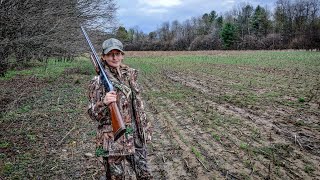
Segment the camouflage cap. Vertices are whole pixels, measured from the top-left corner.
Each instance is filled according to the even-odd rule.
[[[110,39],[105,40],[102,45],[103,50],[103,54],[107,54],[109,52],[114,49],[116,49],[124,53],[123,49],[123,45],[119,40],[114,38],[110,38]]]

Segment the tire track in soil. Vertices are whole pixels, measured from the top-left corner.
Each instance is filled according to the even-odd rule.
[[[166,98],[163,102],[170,105],[169,109],[171,109],[169,117],[175,117],[175,119],[171,118],[166,118],[171,121],[173,127],[178,128],[178,133],[184,138],[188,145],[192,145],[199,149],[201,153],[206,159],[206,163],[209,167],[210,171],[217,171],[213,174],[210,174],[209,177],[224,177],[227,179],[242,179],[241,172],[236,170],[246,170],[249,175],[250,170],[245,167],[241,162],[237,162],[240,157],[236,154],[244,154],[239,151],[234,153],[232,150],[227,150],[225,146],[221,143],[217,143],[211,136],[210,132],[206,132],[205,127],[203,127],[197,123],[189,117],[183,116],[184,112],[183,112],[182,108],[176,108],[173,102]],[[230,141],[226,138],[228,145],[234,147],[228,148],[234,150],[238,148],[235,143]],[[187,103],[183,108],[184,110],[192,108],[191,104]],[[252,176],[253,178],[257,178],[259,176]],[[187,126],[182,124],[188,124]],[[188,127],[190,124],[192,127]],[[183,122],[180,121],[183,120]]]
[[[248,120],[248,117],[244,116],[246,117],[241,116],[242,114],[239,115],[239,112],[241,112],[241,109],[235,107],[230,109],[229,110],[230,107],[228,106],[226,107],[218,105],[218,109],[216,106],[216,109],[222,110],[222,114],[225,114],[225,111],[229,111],[233,112],[231,114],[242,118],[245,123],[245,126],[250,126],[252,123],[257,129],[257,126],[255,124]],[[264,171],[264,175],[268,171],[270,160],[266,159],[263,156],[258,158],[262,158],[263,160],[264,161],[260,162],[262,160],[256,161],[255,162],[257,165],[256,164],[255,168],[260,167],[260,172],[261,171]],[[287,166],[283,167],[292,173],[288,174],[287,174],[289,177],[294,178],[301,177],[301,176],[291,170],[289,166]],[[237,138],[233,138],[233,137],[237,137],[237,134],[233,134],[230,139],[230,135],[228,135],[229,138],[231,143],[229,143],[229,145],[230,147],[230,144],[234,144],[235,146],[231,148],[231,149],[235,147],[238,148],[239,144],[235,143],[233,139],[237,140]],[[155,84],[153,80],[153,88],[158,90],[159,92],[159,87],[161,90],[161,87],[157,86],[156,83]],[[255,171],[255,175],[256,173],[258,175],[256,176],[265,177],[267,176],[263,175],[259,172]],[[240,155],[240,156],[244,156],[242,159],[238,156],[235,156],[235,160],[239,159],[241,160],[245,158],[245,156],[244,155]],[[268,138],[267,134],[268,136],[267,132],[263,131],[261,132],[264,133],[264,137]],[[289,162],[290,165],[290,161],[292,165],[292,161],[290,160],[286,161],[288,160],[283,159],[288,163]],[[222,171],[222,173],[224,173],[226,174],[230,172]],[[240,164],[237,168],[242,167],[244,166]],[[201,102],[205,102],[206,99],[202,99]],[[229,164],[235,164],[232,162],[230,163],[226,163]],[[212,103],[217,105],[216,103],[212,102],[210,103]],[[228,128],[224,129],[230,131],[230,129],[226,129]],[[170,115],[174,117],[176,115]],[[201,151],[205,152],[207,151],[203,150]],[[267,142],[268,142],[268,140],[264,140]],[[299,169],[303,169],[303,167]],[[195,106],[194,103],[193,106]],[[233,152],[233,153],[237,154],[234,152]],[[210,158],[211,157],[207,158],[210,159]],[[259,168],[257,169],[258,171],[259,169]],[[163,104],[165,103],[160,103]],[[188,105],[191,106],[193,105]]]
[[[316,155],[320,155],[318,150],[320,146],[318,142],[320,140],[319,136],[319,132],[306,128],[298,130],[296,126],[290,125],[285,118],[275,115],[273,111],[272,112],[268,111],[267,113],[263,112],[255,112],[249,109],[242,109],[228,103],[225,103],[224,106],[228,106],[228,110],[229,109],[235,112],[234,114],[238,114],[243,117],[248,118],[258,125],[266,127],[265,131],[273,130],[278,134],[283,134],[281,136],[297,145],[296,139],[300,137],[300,143],[304,149],[310,150],[310,152]],[[208,79],[208,77],[202,77],[203,79],[198,79],[196,77],[185,74],[170,72],[171,73],[166,73],[167,77],[173,81],[178,82],[185,86],[190,87],[199,91],[205,94],[214,96],[216,90],[209,86],[215,79],[214,77],[210,77],[210,84],[204,79]],[[313,138],[313,142],[310,142],[309,138]],[[276,111],[282,111],[282,108],[278,109]],[[213,87],[217,88],[216,86],[214,82]],[[272,119],[277,119],[277,121],[273,121]],[[221,80],[218,79],[218,84]],[[220,89],[217,91],[219,92],[222,90]],[[225,107],[219,106],[223,108]]]
[[[182,137],[188,137],[187,140],[193,143],[188,143],[188,145],[192,144],[196,144],[201,147],[202,154],[204,154],[207,159],[213,160],[214,164],[210,164],[210,169],[211,173],[206,172],[207,170],[202,167],[190,150],[191,148],[187,146],[184,138],[183,140],[179,137],[180,131],[185,131],[181,126],[181,121],[178,125],[175,121],[175,119],[179,118],[179,114],[183,114],[182,110],[178,108],[172,107],[168,108],[172,110],[168,112],[161,111],[160,122],[168,122],[170,128],[171,133],[181,148],[189,151],[188,157],[193,157],[192,164],[197,164],[197,171],[193,173],[193,177],[199,177],[207,179],[211,177],[218,177],[222,178],[222,175],[232,177],[232,173],[227,170],[215,167],[215,169],[211,167],[217,166],[216,157],[207,155],[208,154],[213,154],[217,150],[211,148],[218,145],[217,144],[209,146],[206,141],[203,140],[211,138],[208,134],[203,133],[199,136],[193,132],[183,133]],[[167,99],[160,98],[154,101],[160,102],[162,104],[166,104],[173,105],[173,102]],[[150,86],[150,81],[147,81],[148,86],[158,90],[156,84]],[[202,132],[201,128],[197,127],[197,132]],[[179,131],[178,134],[172,133],[175,131]],[[187,117],[182,117],[185,119]],[[187,164],[191,164],[190,162]],[[220,170],[218,171],[214,169]],[[192,137],[189,136],[192,135]]]
[[[188,132],[188,134],[190,134],[194,135],[193,137],[189,138],[190,140],[192,139],[193,144],[198,144],[201,148],[202,146],[202,151],[205,152],[210,152],[213,146],[214,147],[218,145],[216,144],[211,144],[211,146],[206,145],[204,146],[208,146],[203,150],[204,145],[201,144],[208,144],[207,142],[203,142],[203,139],[207,139],[211,138],[212,139],[208,133],[200,133],[201,135],[197,134],[193,132]],[[170,111],[169,110],[170,116],[171,117],[178,117],[180,116],[176,114],[184,114],[182,113],[184,112],[180,109],[175,107],[170,107],[173,109],[174,108],[176,111]],[[203,132],[203,130],[197,126],[197,128],[195,128],[195,126],[191,127],[199,132]],[[191,125],[192,121],[190,118],[184,117],[183,117],[186,121],[188,118],[188,120]],[[165,102],[164,103],[162,99],[162,104],[173,104],[173,102],[169,101],[170,102]],[[220,168],[221,173],[219,174],[225,174],[228,172],[225,170],[221,170]],[[181,127],[181,123],[179,121],[179,125],[176,124],[176,125],[172,127]],[[215,157],[211,157],[207,156],[207,158],[211,159],[215,159]],[[179,131],[182,131],[183,128],[179,128]],[[184,133],[183,137],[187,137],[186,133],[185,135]],[[190,103],[188,108],[190,109],[191,105]],[[216,162],[214,165],[210,165],[212,166],[216,166]],[[155,86],[152,86],[153,88],[157,86],[154,84]],[[229,173],[229,175],[232,175],[232,173]],[[223,147],[221,148],[220,146],[220,149],[223,149]],[[175,122],[173,121],[171,120],[171,122]],[[168,101],[168,99],[165,100]],[[216,150],[217,149],[213,150],[216,151]],[[160,100],[155,100],[158,101]],[[177,111],[178,111],[178,113],[176,112]],[[187,129],[189,129],[188,127]],[[203,154],[205,153],[201,153]],[[184,130],[185,132],[185,129]],[[200,142],[202,143],[199,143]]]
[[[221,168],[216,163],[211,165],[216,165],[223,175],[231,179],[243,179],[247,177],[242,175],[245,172],[250,175],[250,177],[255,179],[260,178],[266,178],[268,175],[268,168],[271,161],[263,157],[260,157],[259,161],[255,158],[251,157],[251,155],[246,153],[239,147],[243,141],[240,137],[246,136],[244,138],[250,139],[249,135],[245,135],[243,132],[245,131],[246,127],[239,127],[243,130],[238,134],[238,130],[235,131],[235,135],[232,129],[228,128],[228,126],[223,126],[216,132],[226,131],[230,134],[226,134],[226,138],[221,137],[218,146],[217,145],[210,134],[210,131],[206,132],[202,132],[202,128],[205,128],[205,125],[198,123],[193,123],[192,131],[189,127],[190,133],[194,133],[193,139],[201,149],[202,154],[208,159],[212,160],[212,162],[217,162],[222,162]],[[250,160],[250,163],[253,162],[255,171],[253,169],[249,169],[243,162],[247,161]],[[248,142],[253,147],[259,147],[269,145],[267,144],[262,144]],[[211,156],[207,153],[214,147],[217,147],[214,151],[215,155]],[[288,174],[289,177],[294,178],[301,177],[294,172],[295,175]],[[187,104],[183,109],[192,107],[191,104]],[[244,122],[243,126],[249,126],[251,125]],[[201,117],[202,119],[207,117]],[[200,134],[196,132],[201,132]]]
[[[289,132],[287,132],[283,130],[278,128],[273,124],[269,122],[269,119],[265,119],[268,117],[262,117],[255,114],[250,113],[245,110],[226,103],[227,104],[218,104],[212,101],[209,101],[208,105],[209,104],[217,109],[219,113],[226,114],[230,114],[233,116],[238,117],[244,120],[245,124],[248,126],[252,126],[252,125],[256,128],[260,129],[260,131],[264,137],[268,137],[268,133],[274,132],[275,130],[275,134],[272,134],[272,138],[273,140],[277,140],[277,144],[278,143],[285,143],[287,138],[286,136],[290,136]],[[166,76],[170,79],[175,82],[179,82],[185,85],[186,86],[194,88],[197,90],[201,91],[201,92],[209,95],[211,90],[203,90],[201,84],[199,87],[199,84],[194,84],[190,83],[185,80],[181,80],[180,78],[186,76]],[[306,175],[303,170],[304,167],[300,167],[300,174],[304,174],[303,175],[303,176],[299,175],[299,174],[294,172],[290,167],[290,166],[285,166],[285,169],[289,170],[289,174],[287,173],[286,173],[289,177],[294,178],[300,178],[304,176],[305,175]],[[319,159],[319,157],[311,155],[312,154],[307,153],[307,156],[311,156],[311,160],[316,163]],[[297,152],[294,152],[298,155],[296,156],[301,156],[302,154],[298,148],[295,148]],[[294,159],[288,159],[287,162],[291,162],[291,165],[293,161],[298,161]],[[202,99],[202,103],[206,101],[206,99]],[[299,164],[303,162],[298,162],[295,164]],[[267,167],[267,164],[263,165]],[[248,121],[248,119],[250,120],[252,121]],[[276,142],[272,142],[272,143],[276,143]],[[254,123],[250,122],[253,121]]]
[[[214,147],[218,145],[216,144],[212,145],[214,144],[209,145],[207,141],[203,141],[206,139],[213,139],[206,133],[199,133],[202,135],[195,134],[193,130],[192,132],[184,133],[183,133],[182,137],[188,137],[188,140],[193,142],[189,144],[195,144],[201,148],[200,150],[203,155],[205,155],[206,159],[208,159],[213,160],[214,164],[210,164],[211,169],[209,170],[214,171],[217,169],[221,172],[215,172],[215,173],[208,176],[205,178],[214,177],[218,177],[222,178],[224,176],[220,176],[223,175],[232,179],[239,179],[229,170],[218,168],[213,168],[211,167],[217,166],[216,157],[214,157],[219,155],[211,156],[207,155],[210,154],[214,154],[215,151],[216,153],[216,149],[215,148],[212,152],[212,147]],[[174,107],[168,108],[177,110],[175,111],[171,110],[170,112],[169,110],[169,117],[173,117],[177,118],[180,116],[176,114],[183,114],[183,112],[181,109]],[[166,116],[167,117],[163,117],[164,121],[168,121],[169,120],[171,126],[169,127],[179,127],[178,131],[182,131],[181,127],[181,123],[177,124],[174,122],[173,118],[169,118]],[[169,104],[173,105],[173,102],[167,99],[163,101],[163,98],[155,100],[158,102],[161,102],[161,104]],[[185,143],[179,137],[179,135],[174,136],[176,137],[177,141],[179,141],[181,146],[185,147]],[[203,132],[203,130],[197,126],[196,131],[199,132]],[[153,84],[152,86],[154,90],[155,89],[159,90],[156,84]],[[202,169],[201,172],[197,172],[197,173],[193,175],[204,174],[205,174]],[[186,134],[190,134],[194,137],[190,137]],[[222,156],[228,157],[231,155],[224,155]],[[190,149],[190,147],[187,147],[183,149]],[[201,166],[200,162],[196,163]],[[186,120],[188,118],[184,117],[182,117]],[[220,147],[220,153],[222,148],[224,147]],[[236,160],[236,157],[231,158]],[[175,131],[171,129],[171,132]],[[190,155],[194,156],[196,155],[192,154]],[[226,161],[226,157],[225,159],[222,161]],[[150,86],[150,81],[148,83]],[[228,168],[231,169],[235,169],[233,168]],[[190,108],[190,104],[189,107],[187,108]],[[195,129],[195,127],[192,128]]]
[[[235,138],[230,136],[224,140],[225,144],[220,143],[215,143],[210,133],[203,131],[201,126],[193,122],[193,118],[184,115],[184,111],[176,107],[174,102],[168,99],[162,98],[158,98],[148,101],[146,108],[148,117],[152,117],[151,121],[154,125],[153,146],[158,146],[163,148],[153,148],[153,152],[151,154],[151,159],[152,169],[157,169],[157,171],[153,171],[156,179],[177,179],[178,176],[182,180],[186,177],[181,177],[181,173],[184,175],[186,170],[182,169],[182,171],[171,171],[173,166],[172,164],[178,161],[172,159],[171,155],[167,157],[162,154],[167,154],[162,150],[167,150],[162,146],[167,146],[167,143],[173,144],[177,143],[179,144],[174,146],[189,152],[188,155],[182,155],[182,158],[185,162],[176,163],[176,166],[184,166],[188,171],[190,168],[186,167],[186,163],[190,166],[192,163],[192,169],[196,169],[185,179],[207,179],[215,177],[230,179],[241,179],[241,174],[233,169],[246,169],[241,162],[233,162],[239,160],[238,152],[233,152],[232,149],[238,148],[235,141],[240,141]],[[210,166],[208,166],[211,174],[206,171],[198,161],[193,153],[190,151],[191,147],[186,145],[186,138],[188,139],[187,145],[195,145],[201,153],[208,161],[204,162]],[[157,82],[153,79],[145,79],[145,81],[141,84],[149,91],[161,92],[162,87],[159,87]],[[192,111],[195,111],[192,104],[186,103],[184,109],[186,108]],[[185,124],[193,124],[192,130],[188,127],[184,128]],[[158,143],[160,135],[160,139],[166,138],[166,142],[162,143]],[[266,169],[269,164],[265,164],[260,170],[261,171]],[[257,175],[252,177],[262,176],[261,174],[257,173]],[[179,120],[180,119],[184,119],[184,124]],[[162,106],[165,104],[170,106]],[[165,137],[162,133],[166,133]],[[175,153],[175,155],[179,155],[179,153]],[[267,174],[266,170],[263,174]],[[174,139],[174,141],[170,140],[167,139]],[[167,162],[167,159],[172,162]],[[170,112],[166,110],[171,109]],[[249,174],[249,168],[247,173]],[[177,133],[182,135],[177,135]],[[182,139],[181,137],[186,137]]]

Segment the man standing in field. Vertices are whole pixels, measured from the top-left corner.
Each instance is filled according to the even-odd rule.
[[[140,93],[140,89],[137,83],[137,70],[131,68],[123,64],[124,54],[122,43],[116,39],[112,38],[103,42],[102,46],[103,50],[101,59],[105,69],[105,71],[115,88],[115,91],[106,92],[99,76],[95,76],[91,81],[89,87],[89,99],[90,103],[88,108],[88,112],[91,118],[99,123],[97,131],[97,144],[96,155],[102,157],[103,161],[102,161],[106,171],[106,179],[153,179],[147,163],[147,156],[146,143],[151,140],[151,126],[149,121],[147,121]],[[125,124],[126,130],[125,134],[116,141],[114,141],[114,138],[108,105],[114,102],[116,102],[122,117]]]

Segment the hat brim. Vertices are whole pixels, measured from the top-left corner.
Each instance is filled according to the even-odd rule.
[[[118,47],[111,47],[109,48],[104,50],[103,53],[104,54],[106,54],[110,52],[110,51],[115,49],[121,51],[123,54],[124,52],[124,51]]]

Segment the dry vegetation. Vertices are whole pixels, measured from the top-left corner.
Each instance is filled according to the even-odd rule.
[[[154,126],[154,141],[149,147],[149,157],[155,179],[317,179],[320,175],[319,163],[320,159],[320,108],[320,83],[320,54],[315,52],[278,51],[200,51],[198,52],[127,52],[126,63],[140,70],[140,80],[147,109],[147,114]],[[94,154],[94,124],[86,114],[86,86],[93,73],[89,60],[79,59],[73,62],[50,62],[47,68],[38,67],[23,71],[9,72],[7,77],[0,80],[1,93],[0,100],[1,111],[0,162],[1,169],[0,176],[6,179],[16,178],[73,179],[98,179],[102,172],[97,160],[92,157],[84,157],[85,152]]]
[[[155,174],[158,179],[213,179],[211,177],[231,179],[313,179],[319,176],[319,163],[320,147],[319,120],[320,114],[319,103],[320,83],[319,54],[311,52],[265,51],[199,51],[197,52],[128,52],[127,56],[134,56],[128,60],[131,65],[141,70],[141,82],[143,86],[148,107],[148,115],[153,121],[155,131],[153,145],[151,149],[151,161],[156,168]]]

